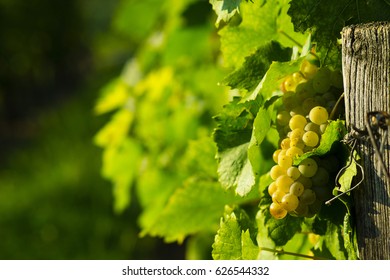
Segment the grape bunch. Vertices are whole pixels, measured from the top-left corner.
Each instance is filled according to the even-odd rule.
[[[332,188],[331,179],[338,167],[338,162],[336,156],[316,157],[308,157],[302,160],[298,165],[294,165],[294,159],[316,148],[320,144],[321,138],[327,127],[330,113],[334,107],[342,91],[342,77],[340,72],[332,70],[326,67],[319,67],[319,60],[315,54],[309,54],[302,63],[299,71],[287,76],[281,84],[282,96],[276,119],[276,125],[280,138],[280,148],[274,152],[273,159],[276,164],[270,169],[270,175],[273,181],[268,188],[268,192],[272,199],[270,207],[270,213],[274,218],[281,219],[288,214],[295,216],[311,217],[318,212],[323,202],[330,197]]]

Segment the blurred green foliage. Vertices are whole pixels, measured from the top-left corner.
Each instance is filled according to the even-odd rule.
[[[94,103],[101,87],[120,72],[126,61],[132,55],[145,31],[140,29],[135,38],[126,33],[126,15],[132,11],[131,1],[82,0],[62,1],[39,0],[35,1],[11,0],[0,0],[0,207],[0,259],[153,259],[184,258],[183,250],[175,245],[166,245],[160,240],[147,237],[139,238],[139,230],[136,218],[140,211],[137,201],[120,215],[114,213],[111,185],[100,176],[101,152],[92,142],[93,137],[100,127],[108,120],[104,117],[97,119],[93,112]],[[134,7],[143,10],[149,5]],[[158,5],[154,13],[158,14]]]

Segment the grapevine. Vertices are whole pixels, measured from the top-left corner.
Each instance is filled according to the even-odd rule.
[[[283,94],[277,111],[276,126],[281,140],[278,149],[274,152],[273,157],[275,164],[270,171],[270,176],[274,180],[268,188],[268,194],[273,198],[270,207],[270,213],[274,218],[281,219],[288,214],[295,216],[311,217],[318,213],[322,205],[331,195],[333,187],[334,175],[325,162],[329,160],[329,156],[321,157],[309,157],[299,161],[300,156],[307,152],[311,152],[319,146],[323,134],[326,130],[329,121],[329,115],[342,93],[341,72],[332,70],[327,67],[319,67],[319,58],[313,53],[309,53],[300,65],[300,71],[288,75],[281,84]],[[299,164],[293,164],[298,160]]]

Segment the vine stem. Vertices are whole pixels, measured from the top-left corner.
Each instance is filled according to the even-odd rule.
[[[290,40],[295,43],[298,47],[303,48],[302,44],[301,44],[285,32],[282,30],[278,30],[278,32],[285,36]]]
[[[299,257],[312,259],[315,260],[327,260],[324,258],[313,256],[297,253],[285,251],[282,249],[280,250],[263,247],[260,247],[260,249],[265,251],[272,252],[274,253],[284,255],[282,254],[288,255],[295,256]]]

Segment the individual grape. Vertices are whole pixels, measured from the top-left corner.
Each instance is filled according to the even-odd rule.
[[[290,139],[296,139],[294,138],[301,139],[303,135],[306,132],[301,128],[297,128],[293,130],[292,130],[289,135]]]
[[[292,77],[296,85],[296,86],[302,83],[306,82],[306,80],[301,72],[296,72],[292,74]]]
[[[315,92],[312,86],[312,82],[310,81],[307,82],[299,84],[296,88],[296,96],[298,100],[302,101],[306,100],[306,99],[314,96]]]
[[[313,87],[316,92],[323,93],[327,92],[330,88],[331,84],[331,72],[329,68],[323,67],[319,69],[318,70],[316,74],[313,78]]]
[[[306,177],[311,177],[315,175],[317,171],[318,167],[316,161],[311,158],[306,158],[299,164],[298,168],[301,174]]]
[[[297,147],[290,147],[288,150],[287,148],[286,155],[292,157],[290,158],[294,158],[303,154],[303,150]]]
[[[275,182],[278,188],[278,190],[280,190],[286,193],[289,192],[291,184],[295,181],[293,179],[286,175],[282,175],[278,177]]]
[[[284,195],[282,199],[280,204],[284,209],[288,211],[288,212],[293,211],[297,208],[299,204],[299,200],[297,196],[293,194],[289,193],[285,195]]]
[[[320,128],[321,134],[324,134],[328,125],[327,123],[324,123],[320,125]]]
[[[278,149],[273,153],[273,157],[272,155],[273,159],[273,161],[276,163],[278,163],[278,157],[280,153],[282,150],[283,149]]]
[[[341,72],[342,71],[334,70],[336,71],[331,71],[331,78],[330,76],[331,81],[331,85],[337,88],[342,89],[343,87],[343,76]]]
[[[307,123],[307,121],[305,117],[301,115],[297,114],[297,115],[292,116],[289,122],[289,126],[291,130],[293,130],[297,128],[304,129],[304,128]]]
[[[303,184],[305,188],[306,189],[311,188],[313,184],[312,185],[312,180],[309,178],[304,176],[300,176],[297,180],[297,182],[299,182]]]
[[[292,158],[292,157],[286,155],[281,152],[279,155],[278,160],[278,165],[287,169],[287,168],[291,166],[293,161]]]
[[[282,90],[285,92],[291,91],[295,91],[296,85],[297,85],[292,76],[292,75],[288,76],[287,76],[282,85]]]
[[[288,168],[286,174],[295,181],[296,180],[300,177],[301,173],[300,173],[298,168],[294,166],[292,166]]]
[[[307,60],[304,60],[301,65],[300,70],[303,75],[306,79],[312,79],[315,75],[317,72],[319,67],[313,64]]]
[[[296,147],[302,150],[305,148],[305,145],[302,140],[296,137],[291,139],[290,140],[290,147]]]
[[[296,105],[298,106],[294,106],[291,110],[290,108],[290,116],[292,117],[296,115],[304,115],[304,111],[301,105]]]
[[[274,165],[271,169],[270,171],[270,175],[273,180],[275,180],[281,176],[284,175],[286,175],[286,169],[278,165]]]
[[[272,197],[273,193],[275,193],[275,190],[276,192],[278,188],[275,182],[272,182],[268,187],[268,192],[271,197]]]
[[[276,203],[280,204],[282,199],[286,193],[278,189],[279,190],[277,190],[273,193],[271,197],[272,197],[272,201]]]
[[[305,99],[302,104],[302,106],[301,104],[304,114],[307,115],[309,113],[312,108],[319,105],[317,101],[316,101],[314,97],[310,97],[310,98]]]
[[[327,185],[329,181],[329,175],[328,171],[324,168],[322,167],[318,167],[316,174],[312,177],[311,178],[312,181],[314,186],[324,187],[327,186]]]
[[[315,192],[311,189],[305,189],[299,198],[300,203],[306,204],[307,205],[311,204],[316,200],[316,196]]]
[[[319,138],[318,134],[312,131],[306,131],[302,137],[302,139],[305,144],[306,145],[310,147],[316,147],[319,142]]]
[[[280,205],[277,203],[272,202],[270,206],[270,213],[274,218],[278,219],[282,219],[287,215],[287,211]]]
[[[286,149],[290,148],[290,139],[288,138],[286,138],[282,140],[280,144],[280,146],[282,149],[283,150],[288,150]]]
[[[320,126],[312,122],[308,122],[305,127],[304,130],[307,131],[312,131],[319,135],[321,134]]]
[[[299,203],[298,207],[294,210],[294,213],[298,216],[306,216],[308,214],[309,210],[309,206],[306,204]]]
[[[309,113],[309,117],[310,121],[318,125],[319,125],[323,124],[327,122],[329,116],[327,111],[324,107],[320,106],[315,106],[317,107],[312,108]]]
[[[291,118],[290,114],[286,111],[282,111],[278,113],[276,119],[277,119],[277,123],[281,126],[285,126],[285,125],[289,124],[290,118]]]
[[[300,196],[303,192],[305,188],[304,188],[303,184],[297,181],[292,184],[291,185],[289,191],[289,193],[293,194],[297,196]]]

